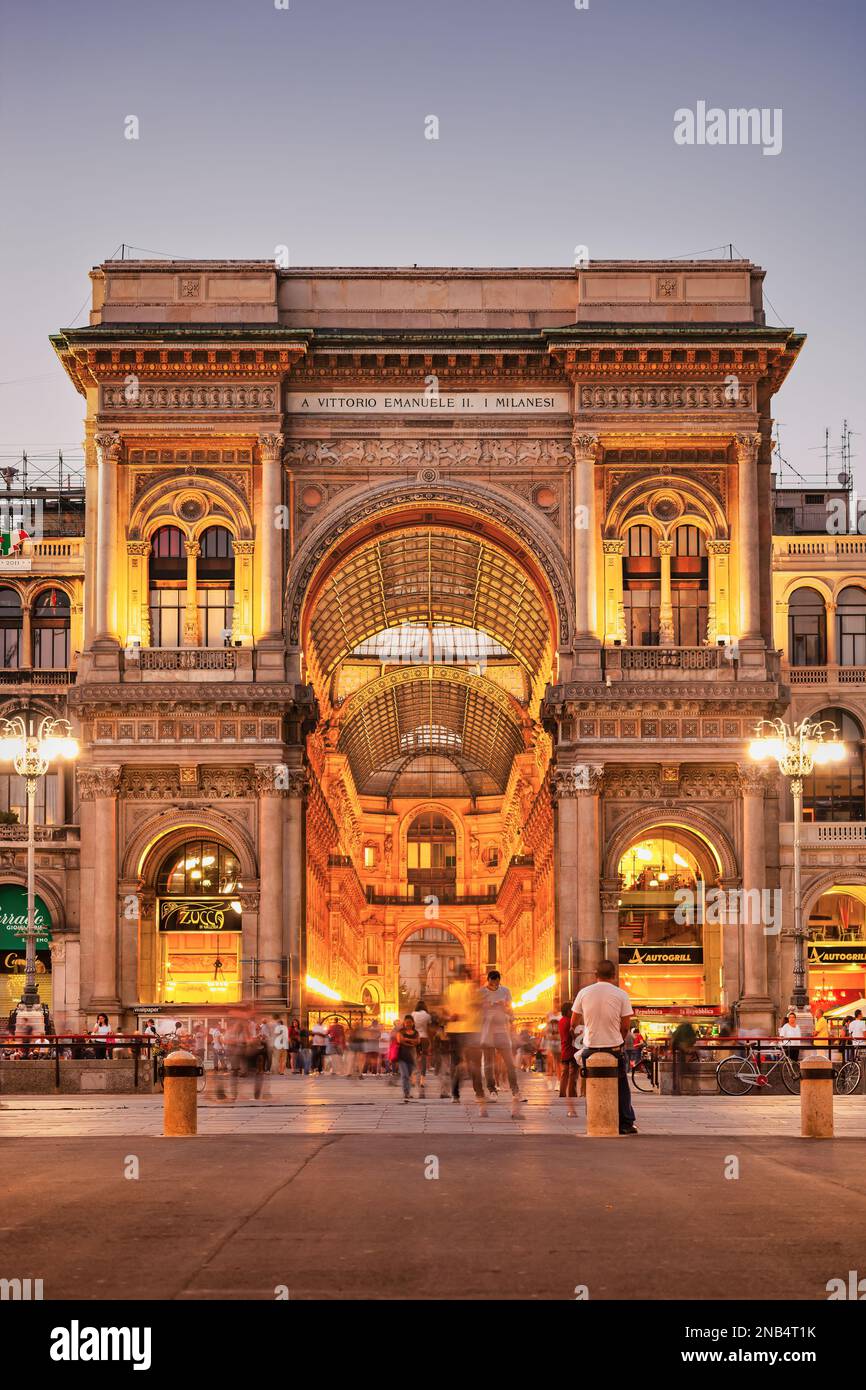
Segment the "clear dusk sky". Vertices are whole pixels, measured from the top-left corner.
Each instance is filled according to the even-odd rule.
[[[684,256],[728,244],[767,269],[768,320],[806,331],[810,341],[775,405],[787,461],[805,474],[823,470],[823,426],[830,425],[835,449],[843,416],[855,431],[866,431],[863,397],[866,2],[851,0],[593,0],[580,12],[571,0],[346,0],[215,0],[5,0],[0,5],[0,149],[3,207],[0,455],[80,447],[83,404],[56,363],[47,334],[85,320],[89,268],[126,244],[179,257],[273,257],[276,245],[288,244],[293,265],[569,265],[583,243],[593,258]],[[674,143],[674,111],[706,106],[782,108],[783,142],[775,157],[754,146],[682,146]],[[866,494],[866,435],[854,433],[855,475]],[[440,139],[424,139],[428,115],[439,117]],[[140,139],[123,137],[129,115],[139,118]]]

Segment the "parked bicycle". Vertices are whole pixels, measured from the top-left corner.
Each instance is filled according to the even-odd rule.
[[[635,1089],[642,1092],[650,1092],[656,1089],[654,1060],[651,1051],[644,1046],[639,1056],[630,1067],[632,1084]]]
[[[741,1096],[770,1085],[777,1072],[786,1090],[792,1094],[800,1093],[800,1071],[798,1063],[793,1060],[785,1049],[772,1049],[774,1055],[770,1058],[764,1050],[758,1050],[751,1044],[742,1044],[744,1053],[726,1058],[717,1065],[716,1072],[717,1083],[721,1092],[732,1097]]]

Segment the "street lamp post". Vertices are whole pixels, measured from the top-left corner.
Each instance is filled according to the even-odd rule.
[[[27,912],[25,970],[25,986],[20,1004],[26,1009],[40,1008],[36,971],[35,876],[35,812],[36,790],[39,778],[45,775],[53,761],[77,757],[79,750],[78,742],[71,736],[71,726],[67,720],[46,716],[35,733],[32,719],[26,723],[21,715],[0,721],[0,761],[11,761],[17,774],[25,780],[27,796]]]
[[[806,981],[806,941],[808,933],[802,919],[801,860],[801,841],[803,778],[811,773],[816,765],[842,761],[847,755],[844,743],[839,740],[837,727],[829,721],[812,721],[806,718],[792,728],[779,719],[760,721],[756,728],[756,736],[749,748],[750,757],[759,761],[774,760],[783,776],[790,780],[794,809],[794,833],[793,837],[794,863],[794,947],[792,1009],[800,1016],[808,1011],[809,1002]]]

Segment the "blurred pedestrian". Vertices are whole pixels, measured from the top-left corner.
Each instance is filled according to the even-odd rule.
[[[467,965],[462,962],[447,991],[446,1008],[448,1030],[452,1043],[452,1099],[455,1104],[460,1102],[460,1085],[464,1074],[468,1074],[472,1082],[480,1117],[486,1117],[487,1111],[481,1075],[481,1017],[477,986]]]
[[[575,1101],[577,1096],[578,1068],[577,1056],[571,1021],[572,1011],[570,1002],[562,1002],[560,1010],[559,1026],[560,1038],[560,1061],[561,1071],[560,1075],[559,1096],[566,1099],[566,1109],[568,1117],[575,1117],[577,1113]]]
[[[430,1051],[430,1028],[432,1020],[423,999],[418,1001],[412,1015],[415,1026],[419,1034],[418,1061],[418,1084],[419,1098],[423,1097],[425,1081]]]
[[[279,1075],[285,1074],[288,1054],[289,1038],[288,1029],[284,1020],[278,1016],[274,1014],[274,1024],[272,1036],[272,1044],[274,1064],[274,1068]]]
[[[486,983],[479,992],[481,1019],[480,1042],[490,1098],[496,1099],[496,1062],[500,1062],[506,1074],[512,1097],[512,1116],[519,1114],[520,1094],[514,1063],[512,1040],[513,1006],[511,993],[501,982],[501,976],[498,970],[492,969],[488,971]]]
[[[397,1059],[403,1092],[403,1104],[408,1103],[411,1097],[411,1081],[417,1066],[420,1036],[412,1014],[408,1013],[404,1017],[402,1024],[397,1033]]]
[[[322,1075],[325,1052],[328,1041],[327,1029],[322,1021],[317,1021],[313,1026],[311,1032],[312,1064],[312,1075]]]

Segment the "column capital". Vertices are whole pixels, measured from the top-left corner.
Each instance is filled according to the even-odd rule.
[[[115,462],[119,459],[122,448],[122,442],[120,434],[116,431],[105,431],[96,433],[93,440],[97,448],[103,455],[107,454],[110,459]]]
[[[756,460],[761,441],[760,433],[747,432],[735,435],[733,441],[738,463],[742,465]]]
[[[730,554],[731,548],[731,541],[728,539],[709,539],[704,543],[708,554],[713,555],[719,555]]]
[[[551,794],[554,800],[569,799],[587,796],[597,796],[603,783],[604,765],[578,763],[573,765],[554,769],[551,779]]]
[[[259,444],[262,460],[266,462],[280,461],[284,442],[284,435],[280,433],[265,433],[259,435]]]
[[[622,538],[602,539],[602,549],[604,554],[623,555],[625,550],[625,540]]]
[[[185,553],[188,558],[197,558],[201,553],[201,548],[200,543],[196,540],[183,540]]]
[[[233,550],[235,555],[243,557],[253,556],[255,552],[255,541],[251,540],[233,540]]]
[[[741,795],[759,797],[763,798],[769,789],[774,775],[770,769],[746,763],[738,765],[738,781]]]
[[[670,539],[661,539],[657,541],[657,548],[660,557],[671,556],[673,549],[673,541]]]
[[[285,790],[283,783],[286,772],[285,764],[256,764],[254,768],[254,786],[256,795],[259,799],[282,798]]]
[[[91,801],[102,798],[116,797],[120,791],[121,775],[121,765],[103,765],[76,769],[80,801]]]
[[[572,444],[576,461],[595,462],[600,456],[601,448],[598,433],[588,432],[584,426],[575,425],[572,434]]]

